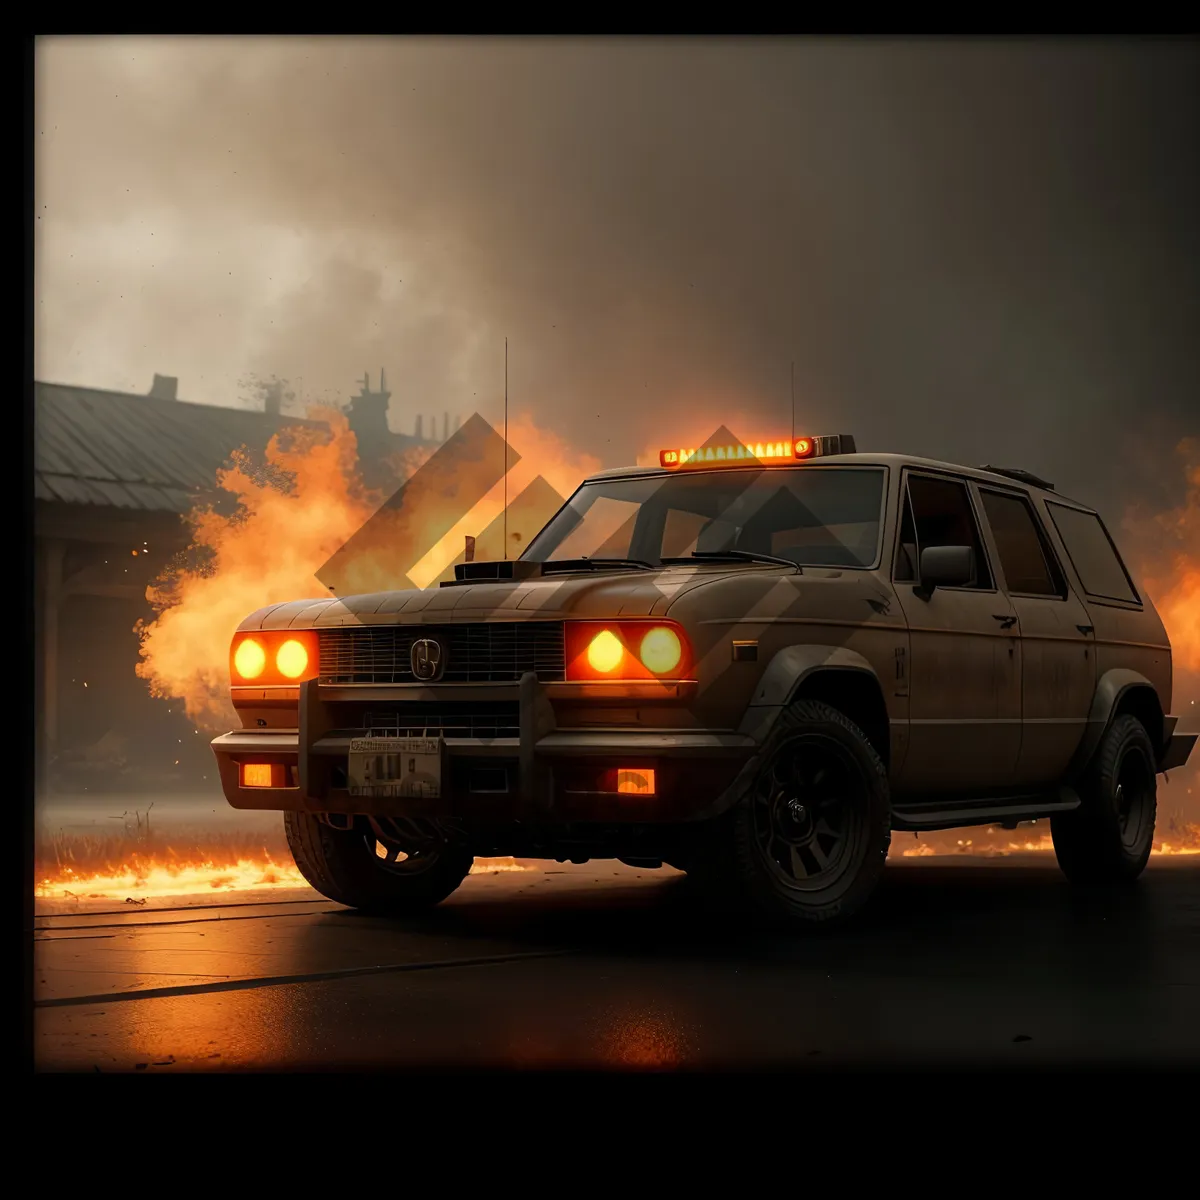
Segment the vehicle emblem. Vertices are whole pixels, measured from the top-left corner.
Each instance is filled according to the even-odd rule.
[[[422,681],[433,681],[440,677],[444,666],[444,656],[442,644],[435,640],[426,638],[413,641],[410,653],[410,661],[412,672],[415,678]]]

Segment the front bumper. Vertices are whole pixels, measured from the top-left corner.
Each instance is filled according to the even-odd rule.
[[[453,819],[637,822],[670,822],[707,816],[757,747],[753,737],[729,731],[622,729],[558,729],[546,693],[531,673],[518,687],[518,737],[446,737],[442,795],[438,798],[352,796],[345,783],[350,740],[365,735],[362,728],[339,728],[338,705],[328,700],[314,681],[300,686],[298,729],[240,729],[212,741],[225,797],[233,808],[349,815],[396,816]],[[617,767],[655,770],[656,788],[653,796],[623,794],[597,787],[605,772]],[[276,764],[287,787],[243,787],[240,766],[247,762]],[[488,776],[487,788],[474,786],[481,774]]]

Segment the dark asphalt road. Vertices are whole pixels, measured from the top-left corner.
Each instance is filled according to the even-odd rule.
[[[1040,1066],[1049,1064],[1200,1065],[1200,860],[1157,858],[1137,886],[1116,893],[1090,894],[1069,889],[1048,856],[1021,859],[913,859],[894,863],[868,920],[848,931],[792,940],[710,928],[672,876],[607,864],[475,877],[428,919],[398,923],[363,917],[318,899],[218,907],[164,908],[39,917],[35,934],[35,1055],[39,1070],[160,1071],[458,1066],[481,1067],[749,1068],[835,1064]]]

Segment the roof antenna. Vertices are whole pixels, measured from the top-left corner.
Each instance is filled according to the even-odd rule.
[[[504,504],[503,527],[504,549],[504,559],[507,560],[507,499],[509,455],[508,428],[508,340],[506,336],[505,341],[505,381],[504,404]]]
[[[794,451],[795,439],[795,365],[793,360],[791,364],[791,443]]]

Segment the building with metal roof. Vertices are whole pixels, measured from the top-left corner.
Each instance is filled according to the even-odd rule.
[[[142,712],[147,687],[133,672],[138,650],[132,627],[140,616],[150,617],[145,590],[173,555],[187,546],[189,530],[183,519],[199,502],[217,497],[216,475],[240,449],[260,458],[273,436],[288,427],[326,428],[323,423],[282,412],[282,388],[267,386],[261,409],[207,405],[181,401],[177,379],[158,375],[145,395],[35,380],[33,461],[39,786],[48,784],[47,769],[62,745],[100,737],[106,729],[88,728],[87,712],[103,723],[105,705],[94,688],[108,689],[111,709]],[[389,424],[390,394],[382,371],[378,389],[371,389],[369,375],[344,411],[358,442],[360,475],[369,488],[400,482],[394,465],[399,454],[423,446],[433,448],[450,433],[449,416],[442,415],[442,439],[420,436],[422,421],[417,417],[415,435],[396,433]],[[86,705],[76,712],[62,700],[79,689],[81,673],[93,675]],[[99,662],[107,641],[113,643],[108,667],[80,665]],[[427,426],[433,435],[438,422],[431,417]],[[154,719],[154,711],[145,707],[143,719]]]

